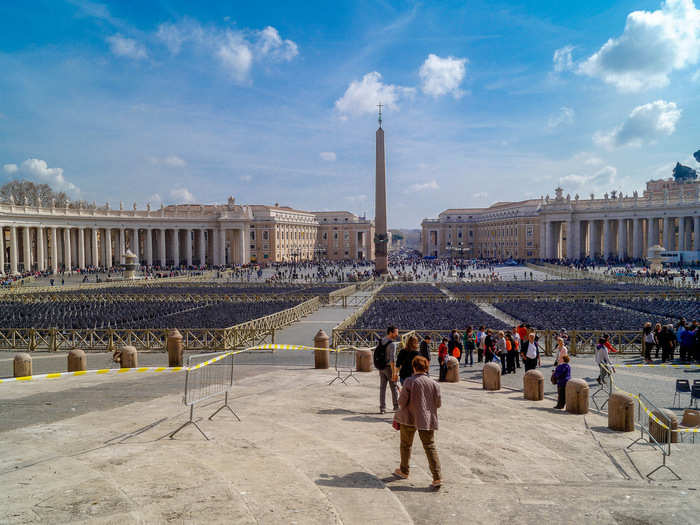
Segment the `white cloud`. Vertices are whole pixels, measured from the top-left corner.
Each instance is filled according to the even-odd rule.
[[[343,96],[335,102],[335,108],[342,115],[350,115],[355,116],[377,112],[377,104],[381,103],[388,109],[398,110],[398,102],[400,98],[413,96],[415,89],[381,83],[381,74],[375,71],[364,75],[361,81],[352,81]]]
[[[114,55],[138,60],[147,58],[147,53],[145,47],[140,43],[133,39],[125,37],[119,34],[117,34],[106,38],[111,50]]]
[[[599,78],[622,91],[637,91],[645,89],[663,87],[669,84],[669,75],[675,70],[680,70],[697,63],[700,57],[700,10],[696,9],[693,0],[665,0],[658,11],[634,11],[628,15],[624,31],[619,37],[611,38],[595,53],[578,65],[577,73]]]
[[[575,113],[573,109],[566,106],[562,106],[557,114],[550,116],[548,120],[548,128],[553,129],[557,128],[561,126],[571,125],[574,121]]]
[[[368,195],[364,194],[360,194],[356,195],[350,195],[345,197],[345,199],[355,204],[363,203],[364,202],[368,200]]]
[[[258,47],[262,56],[270,56],[275,59],[279,60],[288,61],[298,55],[298,47],[296,43],[290,40],[283,40],[280,36],[278,31],[273,26],[269,26],[258,33]]]
[[[477,192],[473,194],[473,197],[477,199],[485,199],[488,195],[488,193],[486,192]]]
[[[216,54],[224,68],[230,73],[237,82],[244,82],[248,77],[253,61],[253,55],[248,43],[241,34],[227,31],[224,37],[218,46]]]
[[[553,67],[555,72],[561,72],[568,71],[573,69],[573,61],[572,56],[573,46],[568,45],[556,50],[555,51],[553,57]]]
[[[573,173],[560,178],[559,181],[560,186],[567,192],[592,192],[611,191],[615,185],[620,183],[617,177],[617,169],[612,166],[606,166],[593,173],[585,174]]]
[[[156,35],[170,51],[174,55],[178,54],[188,45],[197,52],[206,54],[216,59],[225,71],[238,83],[249,83],[250,73],[256,62],[273,61],[290,61],[299,54],[297,43],[290,40],[283,39],[275,27],[269,26],[260,31],[239,31],[228,29],[219,29],[215,27],[204,27],[197,22],[190,19],[185,19],[176,24],[166,23],[159,25]]]
[[[407,192],[420,192],[430,190],[436,190],[440,188],[436,180],[432,180],[424,183],[417,183],[413,184],[408,187]]]
[[[14,164],[8,164],[3,167],[7,173],[18,173],[43,183],[50,185],[53,189],[66,192],[74,195],[80,193],[80,189],[72,183],[67,181],[63,176],[64,170],[61,168],[49,168],[46,161],[39,159],[32,158],[24,161],[18,166]],[[8,172],[8,166],[10,167]]]
[[[419,73],[422,83],[421,87],[423,92],[434,97],[441,96],[450,93],[456,98],[460,98],[464,93],[459,87],[465,76],[467,59],[451,57],[442,58],[434,54],[430,54],[419,69]]]
[[[175,155],[163,157],[150,157],[151,164],[175,168],[180,167],[185,167],[187,163],[185,160],[180,157]]]
[[[627,145],[640,146],[646,143],[653,142],[661,136],[669,136],[674,133],[676,124],[682,114],[675,103],[658,100],[635,108],[624,122],[608,132],[597,132],[593,138],[596,143],[608,148],[618,147]]]
[[[251,182],[252,180],[252,176],[250,175],[244,175],[240,177],[240,180],[244,182]]]
[[[148,202],[149,202],[154,206],[158,206],[162,203],[162,199],[159,193],[153,193],[149,198]]]
[[[336,153],[334,152],[321,152],[320,154],[320,158],[325,161],[332,162],[336,161]]]
[[[173,188],[169,193],[171,198],[175,199],[179,203],[183,203],[187,204],[190,203],[194,203],[196,199],[192,193],[188,189],[184,187]]]

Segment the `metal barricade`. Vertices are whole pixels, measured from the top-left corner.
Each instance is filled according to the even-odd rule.
[[[677,473],[666,464],[666,460],[671,454],[672,431],[671,428],[672,423],[644,394],[639,393],[637,400],[637,404],[638,408],[636,422],[640,430],[640,436],[626,448],[629,449],[636,444],[641,443],[647,444],[658,449],[662,455],[662,464],[657,467],[648,473],[646,477],[651,479],[651,475],[660,469],[665,468],[671,472],[678,480],[681,480]],[[650,417],[654,419],[656,428],[652,431],[649,424]],[[651,414],[658,414],[658,416]]]
[[[210,420],[222,410],[227,409],[240,421],[240,419],[229,404],[229,392],[233,386],[234,374],[234,359],[236,354],[232,352],[214,353],[192,355],[188,357],[185,381],[184,404],[190,408],[188,421],[184,423],[168,436],[172,439],[179,431],[192,424],[207,440],[210,440],[194,419],[194,405],[224,393],[224,403],[209,416]]]
[[[608,403],[609,399],[613,392],[613,384],[612,373],[614,373],[614,368],[603,363],[600,365],[606,373],[598,389],[591,394],[591,399],[598,410],[602,411]],[[599,406],[597,397],[603,398],[604,400]],[[602,369],[601,374],[602,376]]]
[[[347,379],[354,378],[359,384],[359,379],[354,374],[356,367],[356,354],[354,348],[346,348],[342,349],[338,349],[334,351],[335,357],[335,368],[337,375],[328,383],[331,385],[338,380],[347,386]]]

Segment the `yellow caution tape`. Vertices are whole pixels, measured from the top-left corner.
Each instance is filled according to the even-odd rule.
[[[275,349],[286,350],[321,350],[334,352],[339,351],[335,349],[311,347],[300,345],[278,344],[264,344],[236,351],[232,351],[226,352],[211,359],[190,367],[150,367],[128,368],[100,369],[70,372],[55,373],[0,379],[0,383],[24,381],[31,381],[45,379],[55,379],[59,378],[80,376],[88,374],[119,374],[133,372],[170,372],[191,371],[199,369],[217,362],[229,356],[257,350],[271,350]]]
[[[683,433],[700,433],[700,428],[678,429],[671,429],[654,415],[646,406],[638,396],[628,392],[618,387],[615,382],[613,372],[610,368],[603,364],[602,366],[608,371],[611,383],[616,390],[631,397],[637,401],[644,412],[648,416],[661,427],[672,432]],[[615,365],[618,366],[625,366],[623,365]]]
[[[684,364],[680,365],[676,364],[618,364],[617,367],[636,368],[651,368],[655,367],[668,368],[695,368],[700,367],[700,364]]]

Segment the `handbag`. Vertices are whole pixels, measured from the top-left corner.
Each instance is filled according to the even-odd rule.
[[[557,384],[557,380],[556,375],[554,370],[551,375],[551,376],[550,380],[553,385],[555,385]]]

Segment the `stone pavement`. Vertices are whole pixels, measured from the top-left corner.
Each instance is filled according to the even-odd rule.
[[[445,486],[439,491],[429,490],[430,475],[419,442],[415,442],[410,480],[398,480],[390,474],[398,464],[399,435],[390,427],[391,415],[377,414],[377,372],[358,374],[360,384],[328,386],[331,370],[312,370],[306,366],[268,368],[236,381],[231,401],[242,422],[223,412],[212,421],[205,418],[219,405],[214,399],[197,408],[195,414],[212,441],[206,441],[191,427],[172,440],[164,437],[187,419],[180,393],[149,398],[104,410],[93,409],[75,417],[0,430],[0,523],[144,523],[159,522],[256,523],[466,523],[628,523],[693,523],[700,515],[699,448],[689,444],[675,445],[669,462],[684,480],[675,482],[663,472],[652,482],[640,476],[660,463],[659,454],[642,446],[626,455],[624,448],[637,435],[607,432],[605,419],[595,414],[578,416],[550,409],[553,401],[529,402],[510,389],[485,393],[478,382],[442,383],[443,402],[437,439]],[[50,394],[58,401],[65,390],[111,385],[105,396],[132,389],[136,380],[148,384],[154,377],[81,376],[55,382],[7,383],[0,386],[0,403],[24,399],[25,409],[35,396]],[[95,396],[84,403],[97,405]]]

